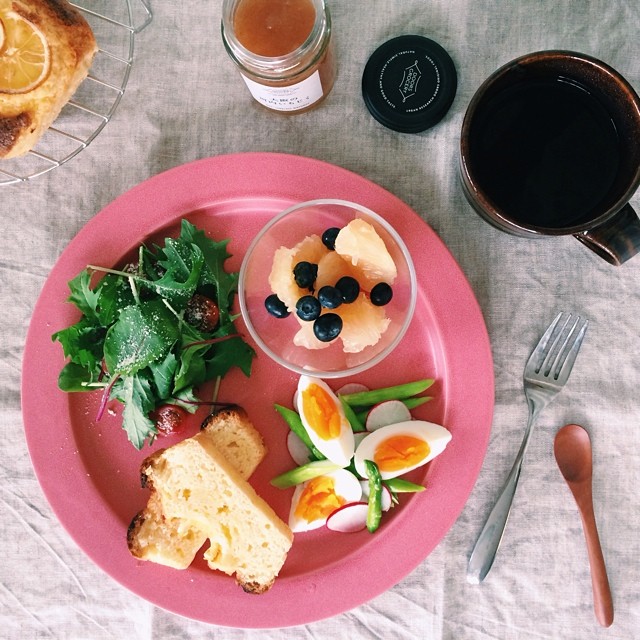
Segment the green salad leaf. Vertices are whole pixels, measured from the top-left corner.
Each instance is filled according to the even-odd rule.
[[[107,400],[117,400],[123,404],[123,428],[132,444],[139,450],[146,441],[152,442],[158,433],[151,415],[160,405],[170,402],[193,412],[198,404],[197,388],[205,382],[224,375],[235,366],[249,377],[255,352],[236,332],[232,304],[237,290],[238,274],[225,271],[224,263],[230,256],[227,250],[228,240],[214,241],[187,220],[182,220],[179,238],[165,238],[163,246],[139,247],[137,263],[124,266],[121,270],[90,265],[69,282],[70,295],[68,299],[82,313],[78,322],[55,333],[51,338],[60,343],[67,361],[59,374],[58,385],[61,390],[71,392],[103,390],[103,407]],[[219,316],[214,326],[190,325],[188,309],[194,297],[204,296],[218,308]]]
[[[97,309],[100,296],[99,290],[93,290],[90,288],[91,274],[84,270],[70,282],[69,286],[71,293],[69,301],[76,305],[80,311],[89,318],[97,318],[98,314]]]
[[[103,345],[105,365],[109,373],[122,375],[133,374],[159,359],[163,359],[180,337],[179,319],[163,304],[162,300],[153,299],[136,305],[131,305],[121,310],[117,319],[108,329]]]
[[[202,276],[202,269],[204,262],[204,255],[198,246],[167,238],[164,250],[159,252],[158,263],[164,270],[164,275],[157,280],[139,279],[140,283],[164,298],[174,306],[183,306],[194,294]]]
[[[122,383],[113,387],[113,397],[123,403],[123,428],[127,433],[130,441],[137,449],[141,449],[147,437],[156,430],[153,422],[149,417],[149,413],[155,408],[155,399],[149,382],[140,376],[128,376],[121,379]]]

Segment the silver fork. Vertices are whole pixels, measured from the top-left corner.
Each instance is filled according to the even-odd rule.
[[[474,584],[482,582],[490,570],[502,539],[519,479],[523,461],[531,436],[535,420],[542,409],[561,391],[568,379],[582,343],[589,321],[575,314],[561,312],[552,322],[529,357],[524,372],[524,389],[529,409],[529,417],[524,437],[515,461],[499,496],[477,540],[469,560],[467,572],[467,581]]]

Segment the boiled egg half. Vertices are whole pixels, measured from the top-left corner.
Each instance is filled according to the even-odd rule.
[[[365,437],[358,446],[355,452],[355,466],[358,473],[366,478],[365,459],[376,463],[383,481],[406,473],[428,462],[444,451],[452,436],[446,428],[436,424],[420,420],[411,420],[381,427]]]
[[[313,444],[328,460],[342,467],[346,467],[353,456],[355,448],[354,435],[339,398],[323,380],[309,376],[301,376],[298,385],[296,400],[297,409],[303,425]]]
[[[301,532],[313,530],[324,525],[329,515],[345,504],[359,501],[362,496],[362,488],[358,479],[355,475],[344,469],[339,469],[333,472],[314,478],[296,486],[292,500],[289,518],[289,526],[293,532]]]

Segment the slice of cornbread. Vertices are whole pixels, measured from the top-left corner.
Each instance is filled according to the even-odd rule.
[[[204,555],[210,567],[235,575],[237,581],[246,592],[263,593],[271,587],[284,563],[293,540],[293,534],[289,528],[213,444],[206,433],[200,433],[149,458],[142,471],[150,488],[158,494],[165,517],[182,519],[206,534],[211,546]]]
[[[186,569],[193,561],[196,554],[207,539],[207,535],[192,524],[179,518],[165,517],[160,499],[157,493],[152,491],[147,506],[135,516],[129,527],[127,539],[130,552],[137,558],[154,562],[178,569]],[[207,417],[202,426],[202,431],[220,451],[244,479],[249,478],[267,453],[261,436],[250,421],[246,413],[241,407],[233,406],[219,411]],[[150,463],[148,459],[143,462],[143,468]],[[143,475],[142,480],[144,486],[147,477]]]

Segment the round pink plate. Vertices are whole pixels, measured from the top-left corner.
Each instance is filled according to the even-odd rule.
[[[489,439],[494,403],[493,369],[490,346],[482,315],[467,280],[441,240],[407,205],[381,187],[349,171],[313,159],[272,153],[248,153],[208,158],[172,169],[138,185],[99,212],[69,244],[48,277],[32,317],[24,356],[22,400],[27,443],[38,479],[57,517],[88,556],[119,583],[154,604],[184,616],[211,623],[240,628],[274,628],[307,623],[344,612],[367,601],[399,582],[429,555],[459,516],[479,473]],[[76,307],[68,303],[68,282],[89,264],[115,267],[144,240],[158,241],[178,232],[180,220],[185,217],[217,240],[230,238],[228,269],[238,271],[246,248],[267,220],[292,204],[318,198],[337,198],[358,202],[386,218],[404,239],[415,262],[420,290],[413,322],[401,343],[386,360],[360,375],[357,381],[372,387],[393,385],[425,377],[437,380],[428,392],[434,399],[414,412],[415,416],[445,425],[454,437],[445,452],[411,479],[428,485],[421,494],[401,496],[401,504],[385,515],[377,533],[340,534],[323,529],[295,535],[294,545],[272,590],[260,596],[245,594],[231,577],[209,570],[201,557],[185,572],[133,559],[127,548],[126,535],[131,518],[147,503],[148,491],[139,487],[140,462],[151,452],[195,433],[205,411],[198,413],[180,437],[159,438],[153,446],[137,452],[126,440],[118,407],[112,405],[99,422],[95,421],[99,394],[65,394],[57,389],[57,377],[64,363],[61,346],[50,335],[78,320]],[[285,447],[287,428],[273,408],[274,402],[290,406],[297,377],[258,352],[250,379],[235,370],[223,380],[218,399],[242,405],[264,437],[269,453],[250,481],[258,491],[286,521],[292,491],[273,488],[268,480],[293,466]]]

